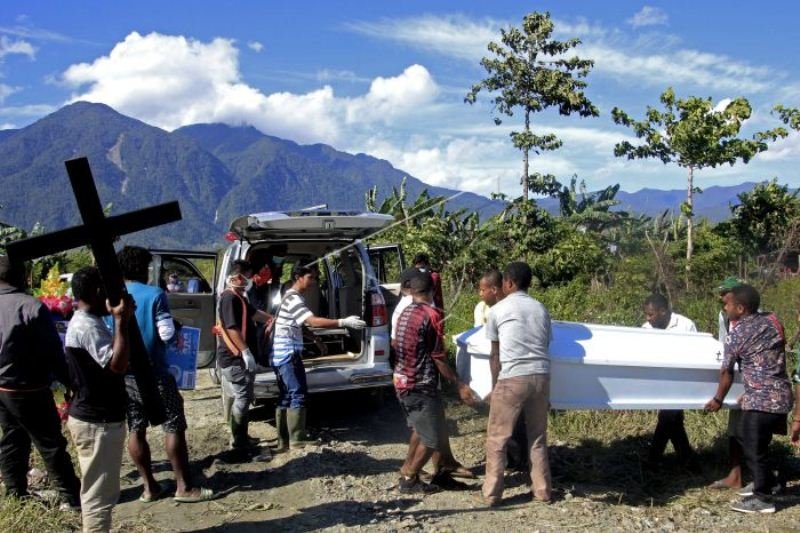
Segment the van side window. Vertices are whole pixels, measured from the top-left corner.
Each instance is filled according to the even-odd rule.
[[[213,264],[209,265],[200,265],[186,259],[171,257],[163,257],[159,279],[159,284],[162,289],[168,292],[183,293],[199,293],[208,294],[212,292],[211,286],[201,272],[201,268],[206,267],[211,268],[213,273]],[[201,262],[204,260],[197,260]]]

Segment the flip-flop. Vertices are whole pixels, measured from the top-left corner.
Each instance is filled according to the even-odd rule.
[[[184,503],[194,503],[208,501],[213,500],[216,496],[212,490],[207,488],[200,488],[198,494],[192,494],[181,496],[175,495],[173,499],[175,502]]]

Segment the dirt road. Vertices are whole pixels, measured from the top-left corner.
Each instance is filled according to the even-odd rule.
[[[791,486],[782,498],[776,515],[742,515],[728,510],[728,503],[737,497],[731,492],[711,491],[703,487],[719,472],[715,471],[693,474],[679,469],[654,472],[622,466],[619,460],[638,463],[637,451],[642,445],[641,439],[620,437],[619,442],[607,447],[585,439],[574,442],[550,442],[556,499],[552,505],[531,503],[524,474],[509,475],[503,506],[491,510],[476,507],[471,496],[478,488],[479,480],[464,490],[444,492],[426,497],[406,496],[396,492],[397,473],[406,448],[407,430],[398,407],[389,393],[381,406],[362,394],[323,395],[313,399],[311,424],[322,443],[318,446],[277,456],[270,461],[231,465],[223,460],[229,436],[221,421],[218,392],[204,374],[196,391],[185,393],[191,460],[204,485],[224,494],[218,500],[197,504],[176,504],[169,498],[148,504],[137,501],[142,490],[131,462],[123,464],[123,492],[113,520],[122,531],[329,531],[352,530],[377,531],[411,530],[436,532],[457,531],[559,531],[581,529],[616,531],[684,531],[736,529],[800,530],[800,486]],[[448,405],[454,453],[464,463],[482,472],[485,415],[452,403]],[[174,490],[168,465],[164,458],[160,430],[154,430],[151,437],[158,479],[170,490]],[[263,420],[272,415],[261,409],[250,433],[267,440],[276,436],[273,428]]]

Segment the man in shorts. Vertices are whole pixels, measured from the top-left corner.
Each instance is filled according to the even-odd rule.
[[[166,360],[166,343],[172,340],[176,333],[175,325],[172,318],[165,293],[159,288],[147,284],[149,268],[152,256],[145,248],[126,245],[117,255],[126,283],[127,290],[136,303],[135,315],[151,364],[158,392],[168,417],[161,426],[164,433],[164,445],[174,473],[176,482],[175,501],[187,503],[205,501],[213,498],[213,492],[209,489],[194,487],[190,479],[188,452],[185,434],[187,428],[182,399],[175,380],[168,371]],[[139,500],[149,502],[161,497],[163,490],[153,475],[150,448],[146,436],[148,421],[141,395],[133,375],[128,373],[125,378],[128,397],[127,416],[129,434],[128,451],[143,480],[144,490]]]
[[[438,388],[439,376],[457,385],[459,396],[464,403],[473,405],[473,393],[467,384],[460,382],[454,371],[447,364],[444,346],[442,312],[433,306],[434,283],[429,273],[421,273],[409,280],[409,290],[413,301],[402,313],[398,319],[395,341],[397,360],[394,371],[394,384],[397,396],[412,432],[406,459],[400,470],[399,491],[403,493],[429,493],[438,491],[437,485],[422,482],[419,478],[420,471],[435,452],[444,452],[448,440],[444,409]]]

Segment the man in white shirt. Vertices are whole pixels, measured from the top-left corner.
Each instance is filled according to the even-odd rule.
[[[668,441],[671,441],[679,458],[684,465],[690,465],[695,458],[695,454],[689,442],[684,425],[684,414],[682,410],[661,410],[658,414],[658,421],[654,434],[649,459],[651,464],[657,464],[662,458]],[[666,298],[662,295],[657,293],[649,296],[644,303],[644,313],[647,321],[641,327],[648,329],[660,329],[677,332],[696,332],[697,330],[694,322],[688,318],[672,311]]]
[[[400,275],[400,299],[394,309],[392,314],[391,321],[390,338],[394,346],[395,334],[399,317],[405,309],[407,307],[413,302],[413,299],[409,288],[409,284],[412,278],[420,273],[417,269],[412,267],[404,270]]]
[[[486,325],[488,318],[490,308],[498,302],[504,296],[502,288],[502,274],[496,269],[491,269],[484,274],[479,282],[479,296],[480,300],[476,305],[474,311],[474,326],[477,327]]]

